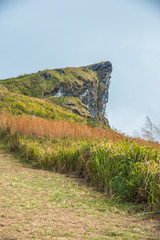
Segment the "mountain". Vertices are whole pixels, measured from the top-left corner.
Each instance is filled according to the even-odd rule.
[[[40,71],[36,73],[19,76],[16,78],[12,78],[4,80],[1,80],[1,89],[6,89],[12,92],[38,98],[43,99],[60,106],[71,110],[75,113],[83,117],[91,118],[99,121],[103,124],[109,126],[108,120],[105,118],[106,106],[108,101],[110,80],[111,76],[112,68],[112,64],[107,61],[77,68],[63,68],[50,70]]]

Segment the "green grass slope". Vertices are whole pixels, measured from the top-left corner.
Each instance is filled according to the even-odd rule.
[[[40,71],[36,73],[25,75],[20,76],[16,78],[12,78],[4,80],[1,80],[1,85],[13,92],[19,93],[30,96],[35,97],[42,98],[46,95],[48,95],[49,96],[56,86],[57,84],[62,83],[63,83],[68,90],[69,91],[74,87],[76,87],[80,92],[82,86],[84,82],[89,83],[87,82],[92,82],[95,80],[96,74],[97,73],[95,73],[89,69],[85,69],[85,72],[82,67],[80,68],[69,68],[59,69]]]
[[[43,118],[59,120],[63,120],[81,122],[87,122],[87,119],[79,116],[80,115],[75,114],[70,110],[65,109],[55,104],[48,102],[48,101],[30,97],[19,94],[12,93],[9,91],[4,90],[0,90],[0,112],[6,111],[7,112],[14,115],[27,115],[31,116],[34,115]]]

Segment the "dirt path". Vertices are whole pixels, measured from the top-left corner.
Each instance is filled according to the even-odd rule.
[[[159,224],[157,220],[143,220],[139,218],[135,218],[128,215],[125,210],[120,210],[114,206],[109,206],[106,202],[103,195],[84,185],[83,182],[66,176],[46,171],[33,169],[21,163],[11,155],[2,150],[0,145],[0,240],[21,240],[35,239],[39,240],[44,239],[57,239],[66,240],[73,239],[77,240],[82,239],[127,239],[160,239]]]

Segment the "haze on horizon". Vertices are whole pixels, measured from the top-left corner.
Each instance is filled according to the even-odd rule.
[[[67,0],[30,0],[26,1],[14,0],[0,0],[0,19],[1,39],[0,50],[1,54],[0,63],[0,79],[7,78],[27,73],[36,72],[40,70],[72,66],[75,67],[87,65],[105,60],[112,61],[113,69],[109,94],[109,102],[107,108],[107,114],[111,126],[125,133],[132,135],[135,129],[139,132],[144,123],[147,114],[155,124],[160,123],[160,115],[159,108],[160,96],[159,92],[160,86],[160,72],[159,68],[160,62],[160,1],[156,0],[99,0],[98,2],[95,0]]]

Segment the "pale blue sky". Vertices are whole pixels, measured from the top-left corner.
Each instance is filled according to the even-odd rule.
[[[107,114],[111,126],[129,134],[133,134],[134,130],[139,131],[145,120],[146,114],[156,123],[160,123],[160,113],[159,109],[160,97],[160,5],[158,0],[75,0],[0,0],[0,31],[1,35],[0,42],[0,79],[2,79],[26,73],[30,73],[49,68],[57,68],[71,66],[79,66],[91,64],[103,60],[108,60],[112,62],[113,68],[110,90],[109,102],[107,108]]]

